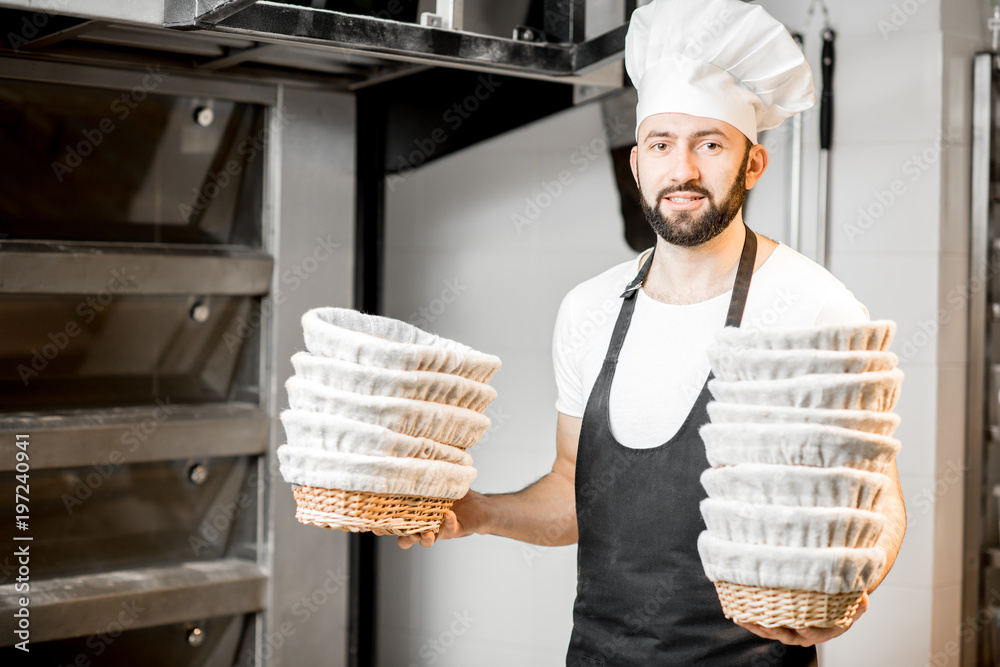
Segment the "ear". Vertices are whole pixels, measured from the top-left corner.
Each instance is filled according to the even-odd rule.
[[[633,176],[638,188],[639,183],[638,179],[637,162],[637,146],[633,146],[630,153],[630,164]]]
[[[747,166],[745,187],[748,190],[752,189],[756,183],[764,173],[769,163],[769,158],[767,150],[763,144],[755,144],[750,149],[750,153]]]

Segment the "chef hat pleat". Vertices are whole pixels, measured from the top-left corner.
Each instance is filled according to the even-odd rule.
[[[786,118],[811,107],[815,100],[811,71],[800,49],[784,27],[761,7],[734,0],[655,0],[633,12],[626,40],[625,57],[627,70],[638,92],[636,133],[643,119],[655,114],[673,112],[722,120],[734,126],[756,144],[758,131],[776,127]]]

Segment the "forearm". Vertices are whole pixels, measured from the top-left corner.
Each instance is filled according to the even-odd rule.
[[[889,498],[883,507],[881,513],[887,518],[881,535],[877,543],[886,553],[886,564],[876,580],[868,589],[869,594],[875,590],[891,569],[898,553],[905,533],[907,521],[905,507],[897,477],[897,484],[890,494]]]
[[[572,480],[556,472],[551,472],[520,492],[482,496],[484,523],[476,532],[497,535],[544,546],[555,546],[571,544],[577,542],[577,531],[574,484]]]

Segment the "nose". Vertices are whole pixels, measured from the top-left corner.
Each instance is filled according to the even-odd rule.
[[[700,175],[697,165],[694,153],[686,147],[679,147],[671,152],[668,173],[669,178],[676,183],[685,183],[697,181]]]

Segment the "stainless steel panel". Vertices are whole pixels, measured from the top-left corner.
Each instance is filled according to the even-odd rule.
[[[282,385],[293,371],[289,357],[303,346],[300,317],[307,309],[319,306],[352,306],[354,269],[355,107],[353,95],[321,93],[282,87],[277,107],[269,125],[271,132],[267,203],[269,235],[275,254],[277,276],[291,277],[293,268],[312,266],[308,279],[296,282],[276,281],[275,290],[281,297],[271,310],[274,338],[263,342],[272,380],[266,408],[275,418],[288,401]],[[261,642],[276,644],[269,667],[295,667],[320,664],[334,667],[346,664],[348,551],[346,534],[298,524],[294,518],[295,506],[290,487],[280,478],[274,448],[286,441],[279,421],[275,419],[267,465],[263,474],[268,481],[269,548],[266,559],[273,578]],[[322,243],[334,243],[339,247],[324,261],[312,265],[312,259]],[[281,117],[296,117],[296,123],[284,125]]]
[[[123,626],[117,616],[107,619],[103,632],[81,637],[31,644],[30,658],[33,665],[77,667],[88,664],[92,667],[123,665],[149,667],[261,667],[261,663],[247,659],[247,654],[253,656],[254,650],[245,643],[253,638],[253,621],[255,613],[230,616],[197,619],[187,622],[136,629]],[[24,653],[12,647],[0,648],[0,664],[23,665]]]
[[[164,25],[169,26],[178,25],[182,26],[201,21],[214,21],[223,19],[253,4],[257,0],[175,0],[164,3]]]
[[[150,72],[143,67],[124,61],[119,69],[89,65],[52,62],[22,58],[0,58],[0,79],[6,78],[30,81],[77,85],[119,91],[127,91],[150,84]],[[186,73],[169,71],[167,76],[157,83],[156,92],[167,95],[195,95],[209,98],[268,105],[275,103],[275,87],[271,85],[217,77],[212,78],[193,76]],[[149,66],[156,73],[155,64]]]
[[[267,575],[256,563],[236,559],[222,559],[213,561],[185,563],[173,566],[140,568],[108,572],[82,577],[64,577],[31,582],[31,639],[38,642],[71,637],[82,637],[107,633],[109,623],[117,620],[121,625],[136,629],[201,618],[238,614],[259,610],[263,607]],[[0,645],[8,646],[16,642],[14,614],[20,607],[13,583],[0,587]]]
[[[93,575],[110,570],[171,565],[191,561],[205,561],[226,557],[255,558],[259,477],[255,460],[248,457],[211,458],[209,452],[190,459],[132,464],[130,457],[143,446],[137,437],[133,443],[121,443],[121,461],[68,468],[30,470],[30,502],[22,524],[15,527],[13,502],[7,506],[6,520],[0,526],[0,538],[5,544],[18,545],[16,538],[31,536],[31,583],[58,577]],[[12,583],[19,572],[13,548],[0,554],[0,583]],[[11,473],[0,474],[0,492],[13,501],[19,482]]]
[[[163,3],[158,1],[148,2],[138,2],[134,0],[53,0],[49,2],[37,0],[0,0],[0,7],[16,8],[31,11],[47,11],[56,9],[62,14],[91,18],[96,18],[157,25],[163,25]]]
[[[968,400],[966,450],[965,512],[966,516],[963,576],[963,618],[975,618],[982,602],[981,586],[986,581],[982,572],[984,546],[984,521],[987,515],[984,482],[984,454],[987,429],[998,422],[987,422],[990,415],[996,419],[997,391],[1000,386],[985,374],[992,360],[988,352],[988,301],[991,295],[984,289],[970,291],[968,307],[969,317],[969,356],[967,394]],[[995,148],[992,142],[996,120],[993,115],[995,55],[985,53],[977,55],[974,66],[973,120],[970,221],[970,272],[972,276],[992,258],[989,238],[991,229],[991,163]],[[984,638],[981,633],[979,642],[964,642],[960,657],[963,667],[976,666]]]
[[[111,286],[90,295],[0,295],[0,412],[92,408],[114,408],[135,405],[151,405],[158,400],[175,404],[231,401],[257,402],[259,368],[248,361],[256,358],[260,328],[259,300],[249,297],[215,296],[142,296],[118,294]]]
[[[136,245],[56,242],[50,243],[0,241],[0,294],[97,294],[111,290],[120,295],[176,295],[180,294],[261,295],[268,292],[274,260],[263,251],[236,247],[210,248],[193,248],[182,246],[140,247]]]
[[[161,405],[103,410],[79,410],[59,413],[0,414],[0,471],[13,471],[16,460],[15,434],[31,434],[31,470],[85,466],[102,467],[109,464],[135,463],[164,460],[197,459],[209,452],[216,457],[255,455],[266,452],[271,424],[270,417],[254,405],[240,404],[172,405],[168,401]]]
[[[10,239],[137,243],[236,245],[259,247],[262,152],[266,140],[260,106],[194,96],[160,95],[157,87],[167,79],[167,74],[150,74],[141,86],[124,93],[48,83],[0,80],[0,149],[17,168],[8,170],[0,184],[0,230]],[[108,251],[100,246],[91,252]]]
[[[626,24],[595,38],[572,45],[524,42],[490,36],[427,27],[401,22],[270,2],[257,2],[222,21],[195,22],[189,27],[199,27],[261,41],[280,42],[298,42],[341,51],[345,49],[386,58],[460,67],[476,66],[520,76],[539,77],[565,77],[582,74],[623,57]]]

